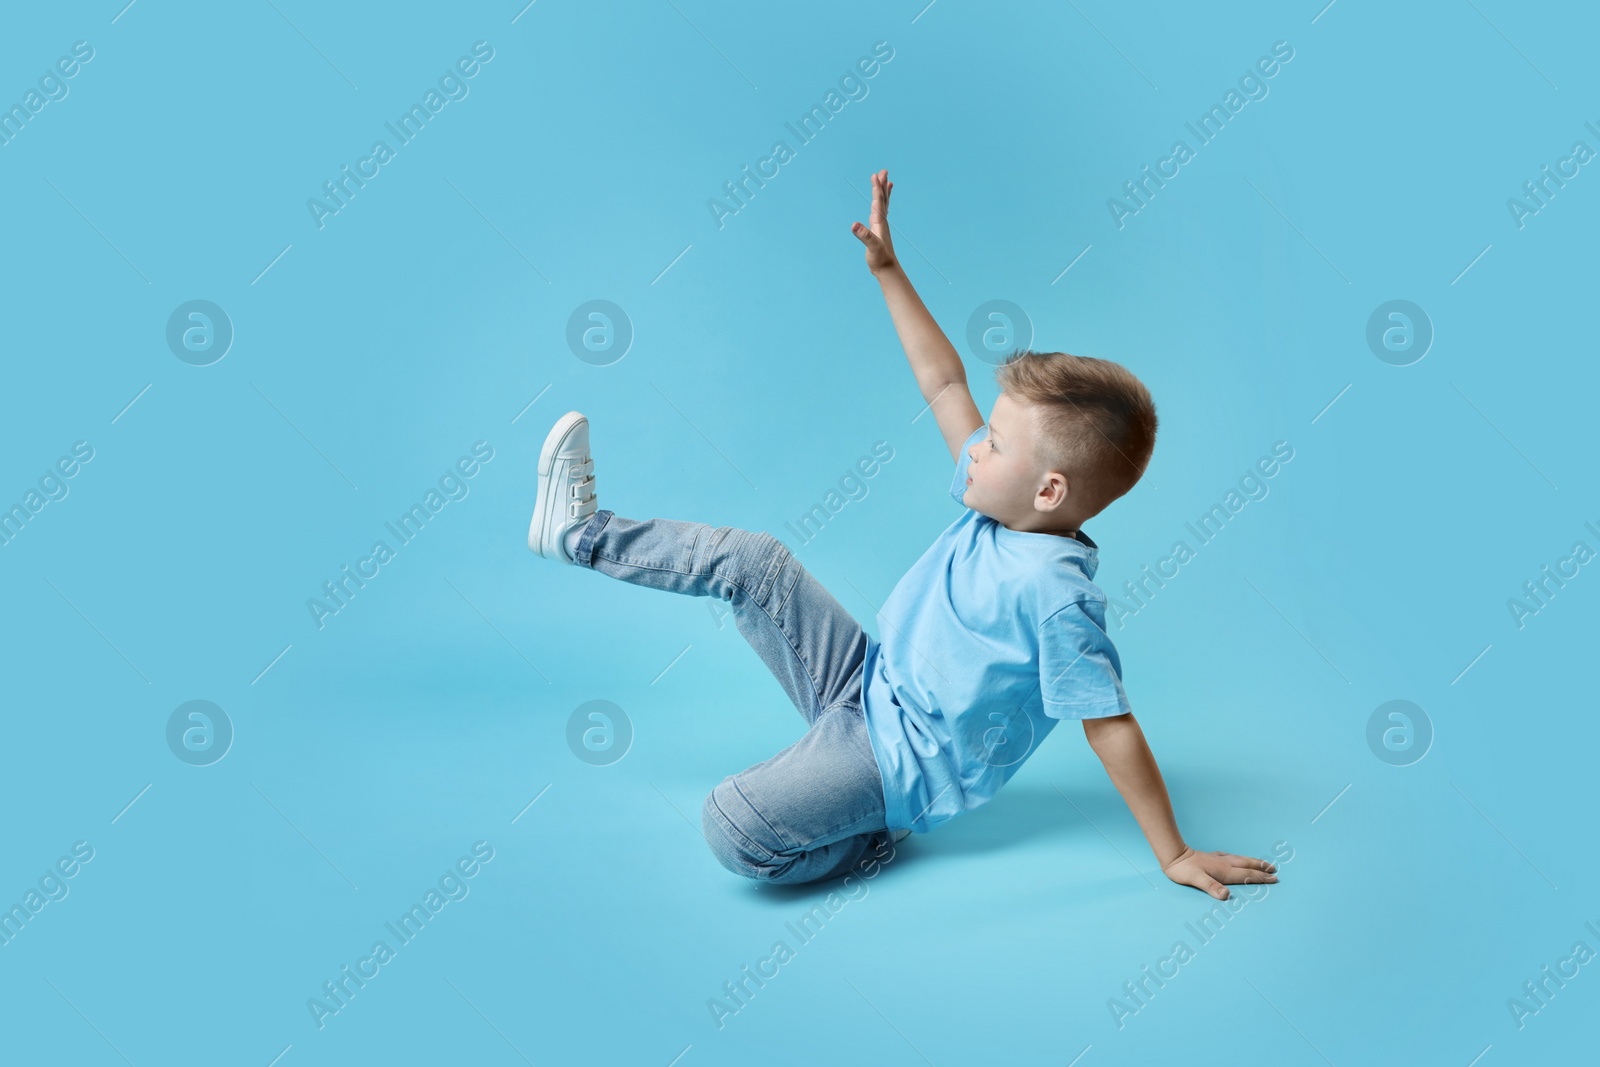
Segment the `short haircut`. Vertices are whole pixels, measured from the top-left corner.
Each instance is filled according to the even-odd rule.
[[[1040,438],[1036,446],[1036,460],[1064,474],[1090,516],[1130,490],[1142,475],[1152,454],[1158,427],[1156,408],[1146,386],[1124,366],[1108,360],[1056,352],[1041,353],[1023,349],[1013,352],[996,370],[997,384],[1011,398],[1038,406]]]

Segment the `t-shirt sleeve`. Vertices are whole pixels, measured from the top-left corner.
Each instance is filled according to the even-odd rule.
[[[953,480],[950,491],[954,499],[959,503],[964,503],[963,498],[966,490],[965,483],[971,461],[969,452],[970,448],[987,437],[989,428],[985,422],[973,432],[960,448]]]
[[[1122,686],[1120,658],[1104,627],[1104,605],[1092,599],[1069,604],[1042,621],[1039,632],[1042,703],[1044,714],[1057,719],[1084,719],[1119,715],[1133,711]]]

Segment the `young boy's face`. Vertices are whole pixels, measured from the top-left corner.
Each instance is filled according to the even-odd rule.
[[[1031,528],[1057,517],[1041,513],[1038,506],[1041,491],[1052,478],[1059,484],[1057,491],[1065,487],[1065,477],[1058,472],[1053,473],[1035,460],[1038,407],[1024,401],[1017,401],[1003,391],[997,398],[988,421],[989,435],[969,449],[971,459],[963,503],[1013,529]]]

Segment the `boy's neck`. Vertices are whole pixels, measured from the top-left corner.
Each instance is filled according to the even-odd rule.
[[[1047,534],[1072,539],[1081,543],[1085,543],[1081,534],[1081,528],[1069,531],[1032,529],[1025,529],[1002,522],[1000,525],[1015,532],[1023,532]]]

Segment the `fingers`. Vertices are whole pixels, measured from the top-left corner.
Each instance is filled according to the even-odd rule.
[[[1187,848],[1183,855],[1163,869],[1173,880],[1202,890],[1219,901],[1231,899],[1225,884],[1273,884],[1279,881],[1275,864],[1257,858],[1222,852],[1197,852]]]
[[[887,180],[887,169],[875,173],[871,177],[873,192],[872,206],[876,219],[883,219],[886,215],[889,197],[892,190],[892,183]]]
[[[1228,884],[1272,884],[1278,881],[1275,865],[1261,859],[1222,852],[1201,853],[1202,869],[1208,874]]]

